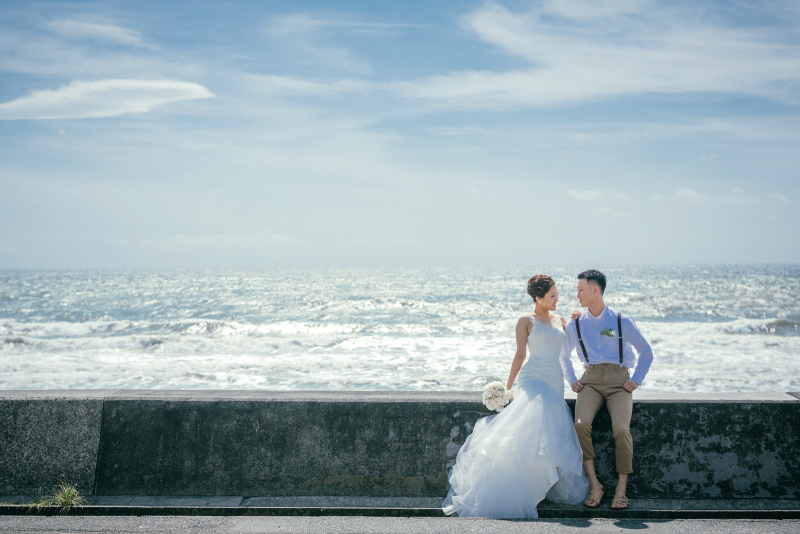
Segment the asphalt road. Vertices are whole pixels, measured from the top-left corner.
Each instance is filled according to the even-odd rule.
[[[338,534],[394,533],[411,534],[492,534],[541,533],[545,534],[578,533],[613,533],[639,531],[651,534],[739,534],[800,533],[800,520],[675,520],[671,521],[649,520],[610,520],[606,519],[576,520],[501,521],[485,519],[450,518],[322,517],[167,517],[159,516],[137,517],[60,517],[0,516],[0,532],[6,534],[39,533],[43,534],[180,533],[266,533],[297,534],[325,533]]]

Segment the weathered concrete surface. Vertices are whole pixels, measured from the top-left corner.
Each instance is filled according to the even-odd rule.
[[[441,510],[442,497],[377,497],[327,496],[308,496],[304,497],[256,497],[244,499],[239,506],[246,507],[297,507],[310,508],[314,507],[343,508],[428,508]]]
[[[478,393],[382,393],[327,392],[317,397],[317,393],[251,394],[248,401],[241,392],[235,400],[216,392],[204,392],[194,399],[184,400],[189,392],[167,393],[162,401],[150,391],[143,395],[128,392],[106,399],[96,492],[100,494],[285,496],[296,495],[440,496],[447,490],[447,461],[453,457],[477,418],[487,414]]]
[[[64,478],[85,490],[91,486],[97,459],[96,494],[101,495],[289,497],[294,496],[443,497],[447,489],[447,470],[477,419],[488,414],[476,392],[259,392],[237,391],[122,391],[116,392],[50,392],[39,399],[28,398],[32,392],[0,392],[0,414],[11,423],[2,427],[0,446],[17,452],[3,458],[0,494],[32,494]],[[664,395],[637,392],[631,429],[634,440],[634,472],[629,481],[629,496],[642,499],[800,498],[800,400],[786,393],[767,393]],[[603,408],[596,419],[594,432],[599,476],[605,483],[613,485],[613,447],[609,417]],[[57,464],[75,467],[75,471],[56,470],[52,459],[65,450],[78,451],[70,461]],[[102,397],[106,405],[100,434],[99,417]],[[31,455],[26,446],[31,441],[48,445],[33,445]],[[53,406],[25,404],[36,401]]]
[[[68,391],[0,391],[0,494],[37,494],[48,493],[62,481],[73,483],[84,493],[91,493],[94,485],[95,471],[100,434],[103,399],[115,390],[72,390]]]
[[[629,477],[628,496],[640,498],[673,498],[677,496],[694,499],[751,497],[764,498],[800,498],[800,405],[794,397],[782,394],[744,394],[737,398],[727,394],[728,399],[708,398],[676,403],[676,399],[639,398],[635,401],[631,429],[634,445],[634,474]],[[608,412],[603,408],[594,423],[594,437],[598,478],[614,483],[614,448]]]
[[[363,401],[355,392],[304,393],[188,392],[122,392],[107,400],[97,486],[98,494],[292,496],[443,496],[446,492],[446,471],[477,418],[487,415],[476,393],[368,393]],[[641,498],[669,498],[800,497],[800,401],[786,394],[760,394],[694,395],[690,403],[670,395],[651,395],[637,400],[632,428],[635,446],[635,473],[629,480],[629,496]],[[613,444],[608,413],[602,409],[594,423],[598,474],[606,482],[613,481]]]

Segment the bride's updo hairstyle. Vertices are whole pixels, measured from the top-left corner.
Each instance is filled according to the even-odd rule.
[[[527,285],[527,292],[533,299],[535,304],[537,298],[544,298],[547,293],[555,284],[555,280],[550,276],[542,274],[537,274],[529,279]]]

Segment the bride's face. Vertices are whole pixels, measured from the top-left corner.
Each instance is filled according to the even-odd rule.
[[[551,311],[555,311],[557,307],[558,297],[558,292],[557,288],[554,284],[553,286],[543,298],[539,299],[539,305]]]

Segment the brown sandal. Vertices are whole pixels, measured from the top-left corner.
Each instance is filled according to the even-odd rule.
[[[611,508],[619,510],[625,509],[629,506],[629,501],[625,494],[615,494],[611,504]],[[615,504],[622,505],[615,507]]]
[[[601,489],[591,489],[587,497],[584,502],[585,505],[590,508],[594,508],[598,506],[605,492],[606,488],[605,486],[601,484]],[[595,505],[591,505],[587,504],[587,501],[591,501],[590,500],[595,502]]]

